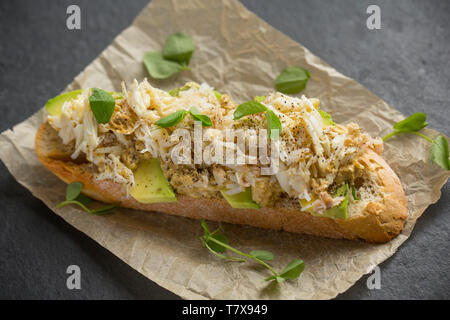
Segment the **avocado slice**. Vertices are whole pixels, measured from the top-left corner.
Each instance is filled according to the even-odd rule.
[[[304,208],[313,203],[317,199],[313,199],[309,201],[303,199],[299,200],[302,210],[308,212],[314,216],[323,216],[332,218],[345,219],[347,218],[348,201],[349,187],[347,183],[337,189],[336,193],[334,195],[335,197],[344,196],[344,200],[338,205],[334,207],[328,209],[322,214],[316,214],[311,206],[307,209],[303,209]]]
[[[76,98],[78,95],[82,93],[82,89],[78,90],[77,90],[65,93],[57,96],[47,101],[48,102],[44,105],[48,113],[53,116],[59,116],[61,112],[62,107],[65,102]]]
[[[134,173],[135,184],[130,193],[130,195],[138,201],[145,204],[149,203],[172,202],[177,202],[176,196],[173,190],[164,175],[161,168],[159,159],[153,158],[154,159],[144,160],[139,163],[137,168]]]
[[[344,185],[337,189],[336,196],[344,196],[344,199],[340,204],[325,211],[324,215],[328,217],[342,219],[346,219],[347,217],[348,201],[349,188],[347,183],[344,184]]]
[[[231,206],[232,208],[245,209],[257,209],[261,207],[258,204],[253,201],[251,187],[246,187],[245,191],[232,195],[230,195],[226,194],[225,190],[221,190],[221,193],[223,196]]]
[[[313,215],[314,215],[314,211],[312,206],[309,206],[316,200],[318,199],[314,198],[309,201],[304,199],[300,199],[299,202],[302,209],[302,211],[308,212]]]
[[[61,109],[63,105],[66,101],[69,101],[76,98],[79,94],[81,94],[83,90],[79,89],[80,90],[76,90],[61,94],[47,101],[48,102],[44,105],[48,113],[53,116],[59,116],[61,113]],[[124,98],[123,97],[122,93],[118,92],[113,92],[105,91],[108,93],[114,96],[115,100],[116,99]]]

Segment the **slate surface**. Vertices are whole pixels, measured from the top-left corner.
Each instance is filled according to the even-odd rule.
[[[243,0],[244,5],[272,25],[307,47],[341,72],[357,80],[405,114],[423,111],[427,113],[430,126],[449,135],[450,71],[450,28],[448,20],[450,16],[450,1],[399,0],[395,1],[312,1],[279,1]],[[66,223],[15,181],[4,166],[0,164],[0,200],[2,204],[0,219],[0,299],[172,299],[177,297],[141,275],[90,239]],[[48,98],[57,94],[125,28],[146,4],[148,0],[135,0],[83,1],[79,0],[49,1],[1,0],[0,8],[0,132],[24,120],[46,102]],[[440,201],[429,208],[419,220],[411,237],[392,258],[381,265],[381,290],[368,290],[365,276],[338,299],[450,299],[449,235],[450,231],[449,192],[450,188],[447,182]],[[82,14],[82,31],[69,31],[66,27],[66,7],[71,4],[79,4]],[[381,6],[382,30],[372,31],[366,28],[366,9],[371,3]],[[82,275],[82,289],[69,291],[66,287],[66,267],[72,264],[80,265]]]

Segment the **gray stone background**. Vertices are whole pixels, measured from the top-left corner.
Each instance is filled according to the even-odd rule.
[[[357,80],[406,115],[421,111],[426,112],[431,127],[449,135],[450,69],[450,0],[405,0],[387,1],[371,0],[283,1],[243,0],[244,5],[275,27],[304,45],[342,73]],[[141,275],[89,238],[66,223],[16,182],[1,162],[0,167],[0,298],[15,299],[174,299],[178,297]],[[146,4],[148,0],[111,0],[107,1],[57,0],[1,0],[0,8],[0,131],[6,130],[31,115],[51,97],[55,96],[127,26]],[[419,220],[411,237],[392,258],[381,265],[381,290],[368,290],[365,276],[338,299],[450,299],[449,235],[450,231],[449,186],[447,182],[439,202],[429,207]],[[69,31],[66,27],[66,7],[71,4],[80,5],[82,13],[82,31]],[[82,290],[69,291],[66,287],[66,267],[72,264],[80,265]],[[371,3],[381,6],[381,30],[371,31],[366,28],[366,9]]]

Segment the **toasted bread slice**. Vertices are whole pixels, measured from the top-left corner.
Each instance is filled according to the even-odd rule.
[[[244,224],[256,227],[335,238],[360,239],[374,243],[381,243],[389,241],[401,232],[407,215],[406,198],[400,180],[382,157],[369,148],[360,160],[368,170],[368,174],[376,185],[378,197],[372,201],[368,200],[360,203],[352,208],[353,212],[347,219],[337,219],[315,216],[301,210],[297,207],[286,205],[285,207],[253,209],[233,209],[224,199],[193,198],[182,195],[177,196],[179,202],[147,204],[140,203],[126,193],[125,189],[122,185],[109,180],[96,180],[94,176],[95,170],[91,165],[79,159],[75,161],[70,159],[71,148],[63,145],[56,131],[48,123],[44,123],[37,131],[35,147],[39,160],[53,173],[65,182],[69,183],[77,181],[83,183],[83,193],[92,198],[107,203],[120,203],[120,206],[134,209],[159,212],[192,218],[226,222],[236,224]]]

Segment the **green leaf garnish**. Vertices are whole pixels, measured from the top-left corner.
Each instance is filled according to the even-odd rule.
[[[422,129],[428,125],[426,121],[427,116],[423,113],[419,112],[414,114],[407,118],[394,124],[393,128],[397,131],[407,132],[410,131],[418,131]]]
[[[205,236],[209,236],[211,232],[210,231],[205,220],[202,220],[201,223],[201,225],[204,230]]]
[[[280,275],[283,279],[293,279],[299,277],[302,272],[304,269],[305,265],[302,259],[294,259],[285,267]]]
[[[75,200],[86,206],[90,204],[91,202],[92,204],[92,199],[88,197],[83,194],[80,193],[74,200]]]
[[[299,259],[295,259],[288,264],[283,270],[281,274],[278,274],[270,265],[265,262],[273,259],[273,255],[271,252],[264,250],[255,250],[247,254],[233,247],[228,244],[228,239],[222,234],[217,233],[220,229],[210,232],[205,220],[202,220],[201,225],[204,231],[204,235],[200,238],[206,248],[212,253],[218,257],[224,259],[242,262],[247,261],[244,259],[230,256],[226,256],[222,254],[227,250],[231,251],[243,257],[257,262],[267,268],[273,275],[265,279],[267,281],[274,280],[278,282],[281,282],[288,279],[293,279],[299,277],[304,268],[304,262]]]
[[[354,186],[351,187],[352,191],[352,195],[354,200],[359,200],[359,199],[356,194],[356,190]]]
[[[182,121],[188,112],[189,111],[184,110],[180,110],[173,113],[168,116],[162,118],[155,122],[155,124],[163,128],[165,128],[177,125],[178,123]]]
[[[449,149],[448,142],[446,138],[442,136],[437,136],[433,141],[432,145],[430,149],[430,157],[431,161],[432,161],[440,166],[444,169],[446,170],[450,170]]]
[[[73,182],[67,186],[66,191],[66,200],[60,203],[57,207],[60,208],[70,204],[78,205],[87,212],[93,214],[101,215],[106,214],[112,211],[118,205],[108,205],[95,209],[90,209],[86,206],[91,203],[92,199],[82,194],[81,195],[82,187],[82,183],[78,182]]]
[[[410,133],[415,134],[431,142],[433,140],[419,133],[418,132],[429,124],[426,121],[426,114],[418,112],[412,115],[405,119],[395,123],[393,127],[394,131],[382,138],[384,141],[400,133]]]
[[[210,248],[214,251],[218,253],[222,253],[226,251],[226,248],[219,244],[210,240],[209,240],[207,241],[206,241],[209,247]],[[213,238],[218,241],[225,244],[228,244],[228,240],[225,235],[221,234],[215,234],[210,236],[212,238]]]
[[[66,200],[70,200],[68,201],[74,200],[80,195],[83,185],[79,182],[73,182],[68,185],[66,189]]]
[[[235,121],[236,120],[237,120],[245,116],[246,116],[259,113],[264,112],[268,109],[267,108],[259,102],[253,101],[249,101],[241,104],[237,107],[235,111],[233,116]]]
[[[154,52],[149,52],[145,53],[143,60],[145,66],[148,72],[152,78],[157,79],[166,79],[180,72],[186,70],[190,68],[177,62],[165,59],[164,58],[161,52],[152,51]]]
[[[110,212],[118,206],[116,205],[111,204],[97,209],[91,210],[90,209],[89,213],[96,214],[100,215],[109,213]]]
[[[254,250],[250,252],[250,255],[261,260],[265,261],[269,261],[273,260],[274,256],[272,252],[264,250]]]
[[[194,45],[191,38],[183,33],[179,32],[169,36],[166,41],[162,52],[156,51],[146,52],[143,58],[143,61],[146,68],[151,77],[155,79],[166,79],[184,70],[191,70],[188,66],[194,49]],[[174,91],[170,90],[169,94],[174,95],[178,95],[179,91]]]
[[[280,131],[281,133],[282,126],[281,122],[274,112],[271,110],[267,109],[264,105],[259,102],[255,101],[249,101],[241,104],[237,107],[235,111],[233,116],[235,121],[245,116],[265,112],[266,116],[267,126],[269,133],[269,137],[274,140],[278,138]]]
[[[201,114],[196,107],[191,107],[189,112],[193,117],[195,120],[200,121],[202,122],[202,126],[203,126],[207,127],[212,126],[212,122],[210,118],[206,115]]]
[[[89,101],[90,107],[98,123],[103,124],[108,123],[111,117],[114,112],[115,106],[115,100],[113,96],[105,91],[97,88],[92,88],[92,93],[90,97],[89,96]]]
[[[419,132],[417,132],[424,128],[429,124],[426,121],[426,114],[418,112],[414,114],[403,120],[396,123],[393,127],[394,131],[382,138],[384,141],[398,134],[403,133],[409,133],[414,134],[428,141],[432,144],[430,148],[430,160],[446,170],[450,170],[450,164],[449,155],[448,142],[445,137],[441,136],[437,136],[434,140],[430,138]]]
[[[155,122],[155,124],[163,128],[171,127],[176,125],[183,120],[188,113],[190,113],[194,119],[201,122],[203,126],[207,127],[212,125],[212,122],[210,118],[206,115],[201,114],[196,107],[191,107],[189,111],[184,110],[180,110],[173,113],[166,117],[162,118]]]
[[[284,69],[275,80],[275,84],[278,91],[287,94],[295,94],[301,91],[305,88],[309,78],[311,77],[308,71],[300,67],[294,67],[289,67]]]
[[[281,131],[282,127],[281,121],[279,119],[275,113],[271,110],[267,110],[266,112],[267,128],[269,132],[269,135],[270,139],[274,140],[278,139],[278,137]]]
[[[162,54],[165,59],[175,61],[181,64],[188,65],[189,63],[195,48],[194,44],[191,38],[187,35],[183,33],[179,32],[169,36],[166,40],[162,53]]]

